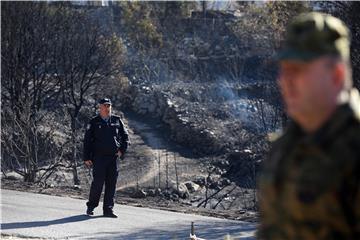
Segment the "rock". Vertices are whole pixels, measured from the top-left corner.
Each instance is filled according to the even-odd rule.
[[[170,195],[170,199],[174,201],[178,201],[179,199],[179,195],[175,193],[173,193]]]
[[[163,196],[168,199],[170,199],[171,195],[171,192],[168,190],[166,190],[162,192]]]
[[[214,189],[219,190],[221,188],[220,183],[221,182],[215,181],[217,182],[212,182],[209,186],[210,189]]]
[[[176,193],[180,197],[184,199],[189,197],[189,192],[185,184],[183,183],[179,183],[178,187],[176,183],[172,181],[171,187],[170,188],[172,193]]]
[[[191,198],[190,202],[198,202],[203,199],[202,198],[201,196],[200,196],[195,196]]]
[[[5,173],[7,174],[3,177],[8,180],[15,180],[13,181],[19,180],[23,180],[23,176],[21,176],[21,175],[17,173],[12,171],[12,172]]]
[[[210,199],[208,203],[208,207],[211,209],[215,209],[215,207],[218,202],[218,200],[214,199]]]
[[[144,198],[148,195],[147,194],[144,190],[141,189],[136,191],[131,195],[131,197],[136,198]]]
[[[147,191],[147,195],[153,197],[157,195],[156,192],[156,190],[154,189],[150,189]]]
[[[221,160],[221,162],[219,164],[220,166],[224,168],[224,167],[228,167],[230,164],[228,160]]]
[[[210,175],[210,177],[209,175],[206,179],[206,184],[210,185],[215,182],[214,177]]]
[[[17,181],[15,180],[20,180],[20,178],[16,176],[12,175],[8,175],[10,176],[6,176],[5,179],[10,180]]]
[[[219,175],[223,174],[223,170],[218,167],[216,167],[214,171],[214,173]]]
[[[192,193],[198,191],[200,188],[201,187],[197,184],[191,181],[186,182],[184,183],[186,186],[189,192]]]
[[[248,154],[252,154],[252,151],[249,149],[244,149],[243,152]]]
[[[197,184],[201,187],[205,185],[206,181],[206,177],[202,176],[199,176],[197,177],[192,181]]]
[[[227,186],[231,184],[231,181],[230,180],[226,178],[222,178],[220,181],[220,185],[223,186]]]
[[[155,191],[156,195],[160,195],[159,196],[163,194],[160,188],[156,188]]]
[[[81,190],[81,186],[79,185],[74,185],[73,188],[75,190]]]

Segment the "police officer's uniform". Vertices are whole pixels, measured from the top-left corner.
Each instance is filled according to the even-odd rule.
[[[103,186],[105,182],[105,190],[103,206],[104,215],[112,214],[112,209],[114,205],[114,197],[116,188],[116,184],[118,175],[117,156],[118,151],[121,151],[123,157],[127,149],[129,140],[127,131],[124,126],[124,125],[119,116],[112,115],[106,120],[99,115],[91,119],[86,128],[84,140],[84,161],[88,160],[92,160],[93,166],[93,181],[91,185],[89,200],[87,204],[90,214],[94,208],[98,206]],[[98,103],[103,104],[111,104],[110,99],[103,99]]]

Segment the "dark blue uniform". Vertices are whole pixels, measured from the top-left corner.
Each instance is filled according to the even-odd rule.
[[[93,164],[93,181],[91,185],[89,200],[87,203],[88,208],[93,209],[98,206],[103,186],[105,182],[105,190],[103,208],[105,214],[111,212],[114,205],[114,197],[116,188],[116,184],[118,175],[117,156],[118,151],[121,151],[123,157],[127,149],[129,141],[127,130],[125,129],[124,125],[119,116],[110,116],[107,121],[102,119],[99,115],[91,119],[86,128],[84,140],[84,151],[83,160],[92,160]]]

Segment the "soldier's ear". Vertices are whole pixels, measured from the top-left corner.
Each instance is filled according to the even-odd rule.
[[[337,90],[341,90],[345,87],[346,71],[346,67],[344,63],[339,62],[334,65],[334,74],[332,79],[333,83]]]

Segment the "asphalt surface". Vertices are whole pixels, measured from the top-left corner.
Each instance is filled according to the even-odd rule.
[[[95,211],[95,215],[91,217],[84,214],[86,201],[67,197],[61,197],[7,190],[1,189],[1,233],[7,235],[45,238],[50,239],[147,239],[189,239],[191,222],[195,222],[195,232],[196,236],[206,239],[223,239],[229,233],[233,239],[255,239],[253,236],[255,229],[255,225],[247,222],[233,221],[195,215],[185,214],[167,211],[120,205],[115,205],[114,211],[119,217],[116,219],[106,218],[102,217],[102,211],[101,204]]]

